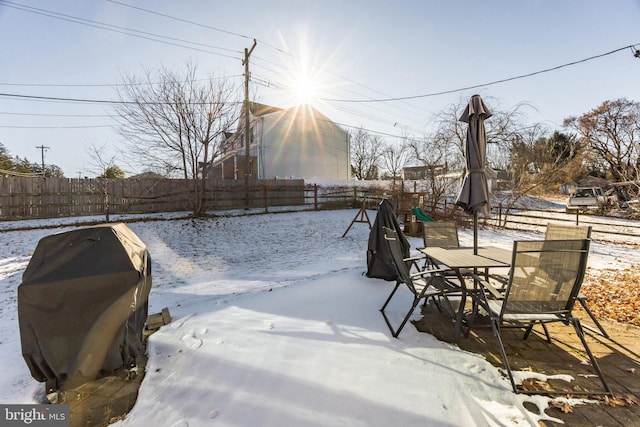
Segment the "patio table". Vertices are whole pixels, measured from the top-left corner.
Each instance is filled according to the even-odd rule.
[[[462,271],[469,269],[484,269],[487,276],[489,268],[509,268],[511,261],[511,251],[495,247],[482,247],[477,249],[477,254],[474,254],[474,248],[460,248],[427,247],[420,250],[423,253],[435,263],[443,265],[454,271],[460,282],[461,294],[461,301],[456,316],[454,339],[457,343],[462,327],[462,323],[466,299],[469,292]],[[474,298],[475,294],[470,295]]]

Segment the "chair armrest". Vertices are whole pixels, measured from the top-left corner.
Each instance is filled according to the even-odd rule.
[[[496,281],[501,283],[503,286],[507,284],[509,279],[508,277],[504,275],[494,274],[489,274],[489,278],[496,280]]]
[[[475,280],[495,298],[498,299],[504,299],[504,294],[490,283],[486,280],[485,280],[480,276],[476,274],[472,274]]]
[[[416,256],[412,257],[404,258],[403,261],[408,262],[413,262],[421,260],[422,260],[427,256]]]
[[[418,261],[421,261],[425,258],[422,256],[419,256],[415,257],[411,257],[405,258],[402,260],[406,263],[409,263],[410,265],[409,269],[411,269],[411,266],[416,266],[414,267],[418,270],[420,270],[420,268],[418,264]]]
[[[450,270],[447,268],[436,268],[438,269],[421,270],[410,274],[410,277],[420,277],[426,275],[432,275],[435,273],[442,273]]]

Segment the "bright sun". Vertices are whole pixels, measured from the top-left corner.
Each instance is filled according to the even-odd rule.
[[[326,73],[327,65],[313,57],[313,50],[308,47],[305,41],[306,37],[299,37],[298,55],[292,55],[285,60],[286,70],[284,77],[285,84],[283,88],[289,101],[298,105],[310,105],[316,107],[318,103],[322,103],[322,98],[328,83]]]
[[[292,87],[296,100],[299,105],[308,104],[312,104],[317,96],[317,87],[313,80],[305,77],[302,77],[295,80]]]

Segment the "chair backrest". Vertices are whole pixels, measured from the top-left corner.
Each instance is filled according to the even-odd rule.
[[[582,226],[557,223],[548,223],[545,232],[544,240],[561,240],[584,239],[590,238],[592,227],[590,226]]]
[[[413,287],[413,283],[411,278],[409,269],[404,260],[400,244],[398,237],[398,233],[394,230],[387,227],[383,227],[384,232],[384,236],[389,248],[389,252],[391,255],[398,274],[398,281],[405,283],[410,287]]]
[[[589,238],[575,240],[552,240],[518,241],[514,242],[512,264],[504,302],[502,306],[502,315],[521,315],[527,319],[526,315],[552,313],[565,316],[570,314],[583,281],[585,273],[590,242]]]
[[[438,221],[434,222],[425,222],[422,224],[423,228],[423,241],[425,247],[459,247],[459,242],[457,225],[455,221]]]

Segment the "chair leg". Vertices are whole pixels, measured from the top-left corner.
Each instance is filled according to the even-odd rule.
[[[542,326],[544,331],[547,338],[547,342],[550,343],[552,342],[548,329],[545,323],[541,323]]]
[[[400,284],[401,283],[397,281],[395,286],[391,293],[380,310],[380,311],[384,311],[384,310],[397,290]]]
[[[526,328],[522,338],[524,340],[528,339],[528,338],[534,327],[536,323],[535,321],[531,322],[530,322]]]
[[[400,281],[396,281],[396,285],[389,296],[380,310],[391,332],[393,337],[397,338],[403,328],[407,322],[422,298],[423,294],[417,295],[419,296],[414,296],[414,300],[411,308],[403,320],[401,324],[395,332],[390,321],[386,315],[384,311],[390,301],[400,285]]]
[[[609,336],[600,323],[588,307],[586,303],[586,298],[582,297],[579,297],[578,300],[581,304],[583,308],[592,320],[600,332],[605,338],[609,339]],[[586,324],[582,327],[587,328]],[[593,328],[588,328],[591,329]]]
[[[392,334],[396,339],[410,318],[418,304],[419,304],[421,297],[416,297],[418,298],[415,298],[411,308],[396,331],[394,333],[392,330]]]
[[[386,315],[384,311],[390,301],[397,290],[400,284],[400,282],[396,282],[396,285],[380,310],[387,325],[390,331],[394,337],[396,337],[396,333],[393,328],[390,321]]]
[[[381,311],[386,322],[391,332],[393,337],[397,338],[400,333],[423,298],[427,299],[428,298],[436,296],[437,294],[426,292],[429,287],[432,279],[430,279],[426,285],[420,293],[414,293],[414,297],[412,305],[410,309],[407,313],[399,327],[394,332],[394,330],[389,320],[384,311],[392,295],[395,293],[398,286],[392,291],[392,293],[385,303],[380,311]]]
[[[526,340],[532,331],[533,328],[537,322],[535,321],[533,322],[532,322],[526,327],[525,332],[523,336],[523,340]],[[547,343],[551,343],[552,342],[548,329],[545,323],[541,322],[540,323],[545,333]]]
[[[439,297],[433,296],[432,295],[431,299],[434,303],[434,304],[440,313],[442,313],[442,308],[440,304]],[[425,299],[425,307],[426,305],[428,301],[429,300]]]
[[[500,329],[497,320],[492,318],[491,321],[491,325],[493,333],[497,340],[503,364],[507,373],[514,392],[515,393],[519,393],[507,358],[505,349],[500,334]]]
[[[604,388],[609,395],[613,395],[613,393],[605,379],[600,367],[599,366],[585,339],[583,330],[582,329],[580,321],[576,318],[572,318],[571,321],[577,334],[581,341],[588,355],[592,365],[596,371],[597,374],[602,383]]]

